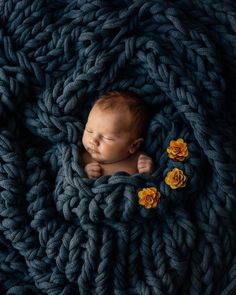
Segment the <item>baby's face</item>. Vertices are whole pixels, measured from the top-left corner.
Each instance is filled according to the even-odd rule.
[[[132,145],[133,147],[134,138],[132,135],[130,115],[127,111],[121,112],[117,112],[110,110],[101,110],[98,106],[94,106],[90,112],[85,128],[82,140],[83,145],[92,158],[97,162],[102,163],[114,163],[122,160],[130,156],[133,152]]]

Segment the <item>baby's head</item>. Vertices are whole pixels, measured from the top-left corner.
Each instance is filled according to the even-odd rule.
[[[128,157],[138,151],[143,140],[148,121],[148,117],[147,108],[144,102],[139,98],[133,94],[123,91],[112,91],[102,96],[96,101],[89,114],[82,140],[84,147],[94,160],[101,163],[113,163],[118,162]]]

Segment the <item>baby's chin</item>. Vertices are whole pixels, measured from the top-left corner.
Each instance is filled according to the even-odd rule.
[[[92,159],[93,160],[100,164],[114,164],[122,161],[126,159],[127,157],[128,159],[128,156],[120,158],[119,157],[117,158],[111,158],[107,159],[107,158],[104,159],[102,155],[97,151],[92,150],[88,148],[87,151]]]
[[[105,159],[97,152],[91,152],[89,153],[92,159],[93,160],[100,164],[112,164],[116,162],[117,161],[115,161],[111,159]]]
[[[100,164],[111,164],[114,162],[107,160],[105,160],[98,156],[97,157],[93,155],[91,155],[91,158],[95,161]]]
[[[99,163],[100,164],[105,164],[106,162],[101,156],[98,152],[92,152],[90,151],[89,153],[92,159],[93,160]]]

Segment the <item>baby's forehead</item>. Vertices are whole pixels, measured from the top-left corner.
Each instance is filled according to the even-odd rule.
[[[96,127],[101,127],[105,130],[115,133],[119,133],[123,131],[128,132],[131,128],[131,116],[130,112],[126,109],[125,109],[121,111],[109,109],[103,109],[99,107],[95,106],[94,106],[90,112],[88,120],[89,125],[92,125]]]
[[[95,105],[91,110],[88,116],[94,118],[99,117],[99,119],[103,120],[105,116],[109,116],[112,118],[122,118],[122,122],[126,122],[126,119],[129,119],[133,116],[127,107],[118,108],[120,109],[114,108],[104,108]],[[128,123],[128,120],[127,121]]]

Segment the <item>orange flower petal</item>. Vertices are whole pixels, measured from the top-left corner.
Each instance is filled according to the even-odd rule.
[[[188,176],[184,175],[183,171],[177,168],[173,168],[172,170],[168,172],[166,177],[165,178],[165,183],[171,187],[173,189],[181,188],[186,186],[187,182],[187,177]]]
[[[148,188],[144,188],[140,191],[138,193],[139,200],[139,204],[143,206],[148,209],[156,207],[160,201],[160,195],[161,197],[160,191],[159,193],[155,187],[150,187]]]
[[[184,161],[188,155],[189,154],[188,150],[187,145],[182,138],[178,138],[177,140],[171,140],[168,147],[167,146],[167,150],[166,150],[170,159],[176,160],[179,161]]]

